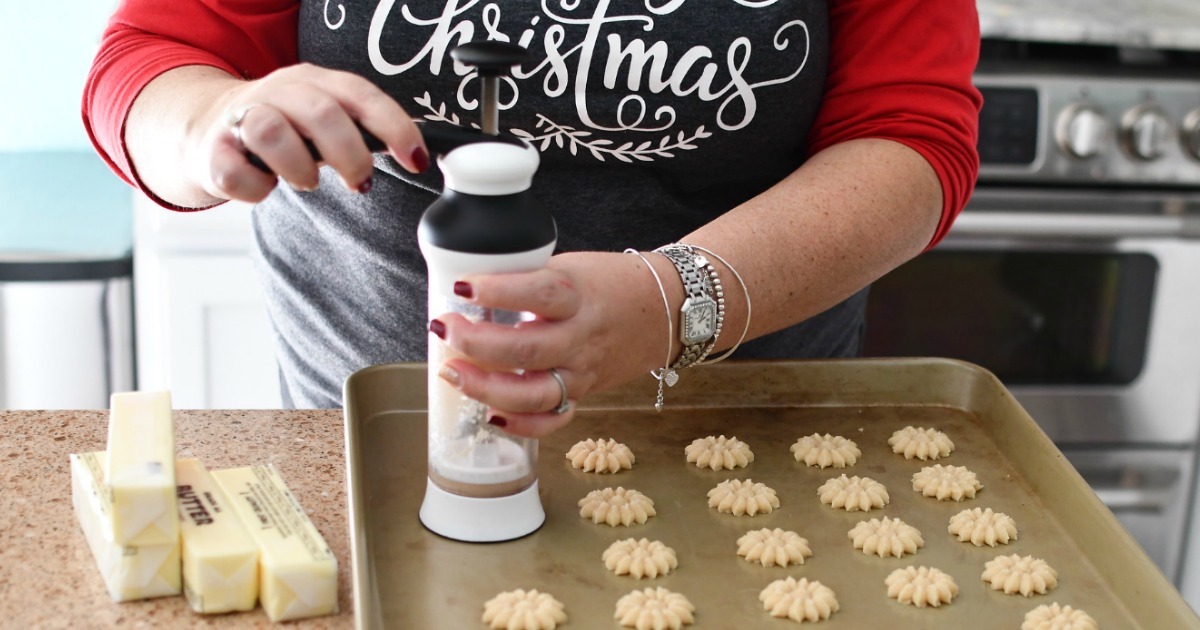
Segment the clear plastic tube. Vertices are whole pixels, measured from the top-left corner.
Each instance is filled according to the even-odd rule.
[[[536,480],[538,440],[509,434],[488,423],[489,411],[485,404],[468,397],[438,376],[435,368],[457,353],[436,337],[431,335],[429,349],[429,478],[444,491],[467,497],[486,498],[509,496],[526,489]],[[430,315],[454,312],[473,320],[515,325],[529,316],[523,313],[484,308],[456,299],[449,299],[430,292]]]

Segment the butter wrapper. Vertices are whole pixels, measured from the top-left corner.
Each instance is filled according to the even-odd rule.
[[[172,543],[145,545],[123,545],[113,542],[107,532],[112,515],[105,482],[104,452],[70,455],[72,478],[72,502],[77,519],[82,529],[98,569],[113,600],[119,602],[181,594],[181,583],[180,543],[177,537]]]
[[[170,392],[125,392],[112,394],[106,460],[106,485],[111,506],[106,533],[114,543],[129,546],[141,546],[177,543],[179,536],[175,475],[174,430]]]
[[[271,621],[280,621],[338,613],[337,594],[337,559],[272,465],[248,467],[215,471],[211,474],[231,501],[234,509],[259,546],[260,554],[260,602]]]
[[[234,511],[229,500],[205,467],[197,459],[181,459],[176,461],[177,494],[182,546],[182,563],[184,594],[192,610],[203,614],[253,610],[258,596],[258,576],[259,548]]]

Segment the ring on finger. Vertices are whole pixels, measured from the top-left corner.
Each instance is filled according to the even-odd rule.
[[[261,103],[250,103],[241,106],[228,112],[225,119],[225,124],[229,129],[235,141],[242,150],[245,150],[246,146],[243,139],[241,126],[247,114]]]
[[[560,390],[561,395],[559,404],[551,411],[554,415],[560,415],[566,412],[570,409],[570,403],[568,399],[568,390],[562,377],[558,372],[556,368],[551,368],[547,371],[556,382]]]

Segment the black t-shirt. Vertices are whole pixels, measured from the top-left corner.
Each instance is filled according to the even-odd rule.
[[[821,101],[828,56],[827,8],[821,0],[575,0],[503,2],[468,0],[320,2],[305,0],[298,19],[300,60],[366,76],[394,97],[414,119],[478,123],[479,80],[448,57],[448,51],[460,42],[496,39],[524,44],[532,58],[501,86],[500,128],[528,140],[542,155],[532,192],[556,217],[559,251],[649,249],[672,242],[778,182],[803,162],[807,135]],[[324,168],[319,190],[303,194],[281,187],[254,210],[257,247],[277,341],[285,398],[299,407],[339,407],[344,378],[371,364],[425,360],[427,333],[425,267],[416,244],[416,223],[442,186],[440,172],[411,176],[387,156],[378,156],[374,190],[366,196],[347,192],[335,174]],[[735,358],[787,358],[844,356],[858,352],[865,291],[805,323],[745,344]]]

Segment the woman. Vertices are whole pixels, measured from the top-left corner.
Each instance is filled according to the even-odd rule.
[[[571,420],[577,399],[655,372],[655,377],[732,349],[747,330],[736,358],[849,356],[858,352],[868,283],[939,241],[969,197],[976,173],[975,128],[981,99],[970,83],[978,52],[978,24],[973,1],[859,0],[570,0],[484,3],[477,0],[244,2],[127,0],[119,5],[102,43],[84,97],[84,119],[98,149],[119,174],[170,209],[199,209],[233,199],[257,202],[254,215],[258,258],[276,337],[285,398],[294,406],[337,407],[343,378],[367,364],[424,359],[428,329],[466,356],[430,369],[492,409],[492,422],[515,434],[541,436]],[[416,223],[441,186],[413,119],[477,121],[474,78],[446,56],[457,43],[488,40],[520,42],[532,55],[502,90],[501,127],[528,139],[542,154],[533,193],[556,215],[559,251],[543,272],[463,277],[455,290],[478,305],[534,312],[538,320],[512,330],[449,315],[426,321],[424,266],[415,242]],[[674,242],[698,246],[725,287],[722,334],[685,344],[678,335],[691,268],[649,251]],[[355,128],[356,122],[387,143],[388,153],[371,157]],[[280,177],[269,176],[247,163],[245,151],[257,153]],[[308,138],[319,148],[325,166],[315,164],[301,144]]]

